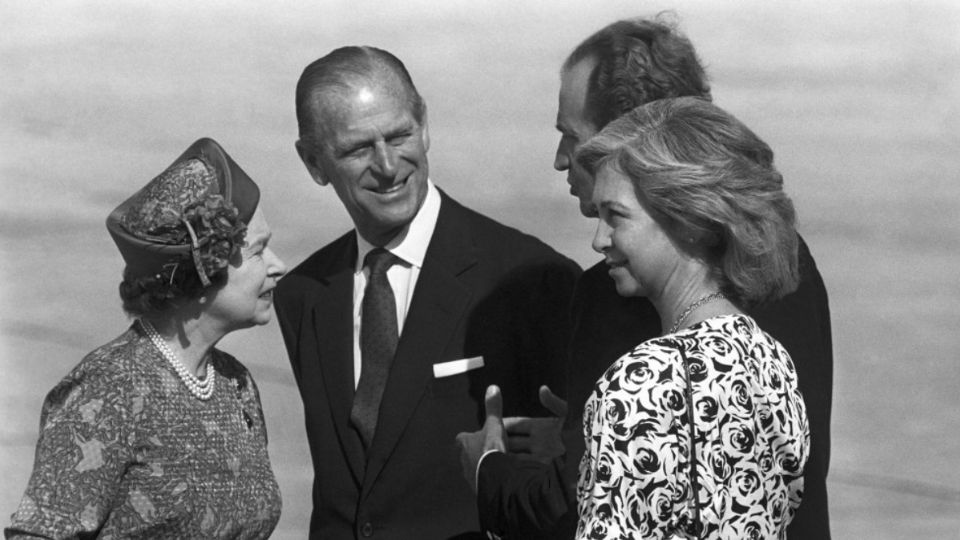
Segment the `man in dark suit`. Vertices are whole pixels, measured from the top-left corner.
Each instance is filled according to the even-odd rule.
[[[583,407],[594,383],[612,362],[641,342],[661,334],[659,317],[650,302],[643,298],[618,297],[606,265],[602,261],[580,276],[571,311],[574,329],[570,345],[567,397],[569,408],[562,436],[567,456],[550,462],[538,448],[556,448],[547,440],[558,437],[547,420],[506,418],[509,442],[500,441],[504,428],[494,414],[489,417],[480,440],[526,449],[541,461],[523,459],[519,456],[497,452],[488,444],[468,449],[464,462],[477,463],[477,456],[493,451],[481,458],[477,469],[479,502],[482,526],[493,533],[525,538],[572,538],[577,522],[575,490],[578,468],[584,449],[582,430]],[[591,200],[594,180],[572,159],[578,147],[610,122],[635,107],[657,99],[685,96],[711,97],[705,75],[691,43],[668,24],[652,20],[636,19],[614,22],[580,44],[567,59],[562,69],[557,128],[562,133],[553,167],[566,173],[571,193],[578,198],[583,216],[596,217]],[[805,485],[803,501],[787,532],[790,539],[830,539],[826,481],[829,458],[830,423],[833,360],[827,291],[806,245],[801,238],[799,250],[801,281],[798,290],[777,302],[750,312],[762,327],[784,345],[794,361],[810,420],[811,450],[804,474]]]
[[[299,137],[296,147],[313,180],[322,186],[332,185],[356,228],[315,253],[282,280],[276,290],[276,312],[302,399],[315,476],[310,537],[327,539],[376,537],[400,539],[481,538],[474,494],[462,474],[455,442],[456,433],[478,429],[483,415],[483,392],[493,383],[511,394],[503,406],[508,415],[545,415],[535,396],[540,384],[563,384],[563,357],[570,324],[565,314],[580,268],[539,241],[466,208],[435,187],[428,175],[429,138],[425,105],[403,64],[389,52],[370,47],[343,47],[307,66],[298,83],[296,95]]]

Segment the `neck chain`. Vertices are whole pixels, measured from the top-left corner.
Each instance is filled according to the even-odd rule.
[[[712,301],[726,298],[724,294],[720,291],[703,296],[691,304],[683,311],[667,334],[671,334],[680,329],[681,325],[692,312],[703,305]]]
[[[139,319],[140,324],[151,341],[161,354],[171,365],[192,394],[199,400],[206,401],[212,396],[215,385],[215,370],[208,364],[206,374],[203,380],[192,374],[173,352],[152,325],[144,319]]]

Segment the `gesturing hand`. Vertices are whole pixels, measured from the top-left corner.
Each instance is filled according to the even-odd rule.
[[[567,402],[557,396],[546,386],[541,386],[539,390],[540,403],[555,416],[538,418],[534,417],[509,417],[502,420],[507,433],[507,449],[512,453],[542,462],[547,463],[565,453],[565,448],[562,442],[561,433],[567,412]]]
[[[457,435],[456,440],[460,450],[460,457],[464,476],[474,493],[478,490],[476,484],[478,462],[487,451],[494,450],[502,452],[506,451],[505,433],[502,415],[502,397],[499,389],[495,384],[487,387],[485,395],[485,407],[486,419],[481,430],[474,432],[462,432]]]

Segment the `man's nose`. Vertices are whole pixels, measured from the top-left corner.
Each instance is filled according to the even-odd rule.
[[[375,144],[375,165],[379,173],[384,176],[393,177],[397,171],[398,157],[396,148],[392,145],[385,142]]]
[[[554,163],[553,165],[555,170],[562,172],[568,170],[570,166],[570,160],[568,151],[562,137],[556,151]]]

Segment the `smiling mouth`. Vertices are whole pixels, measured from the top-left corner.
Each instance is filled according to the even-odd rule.
[[[394,193],[400,190],[405,187],[410,177],[406,177],[401,181],[390,185],[385,187],[379,185],[375,188],[368,188],[368,191],[378,194],[382,195],[386,195]]]

